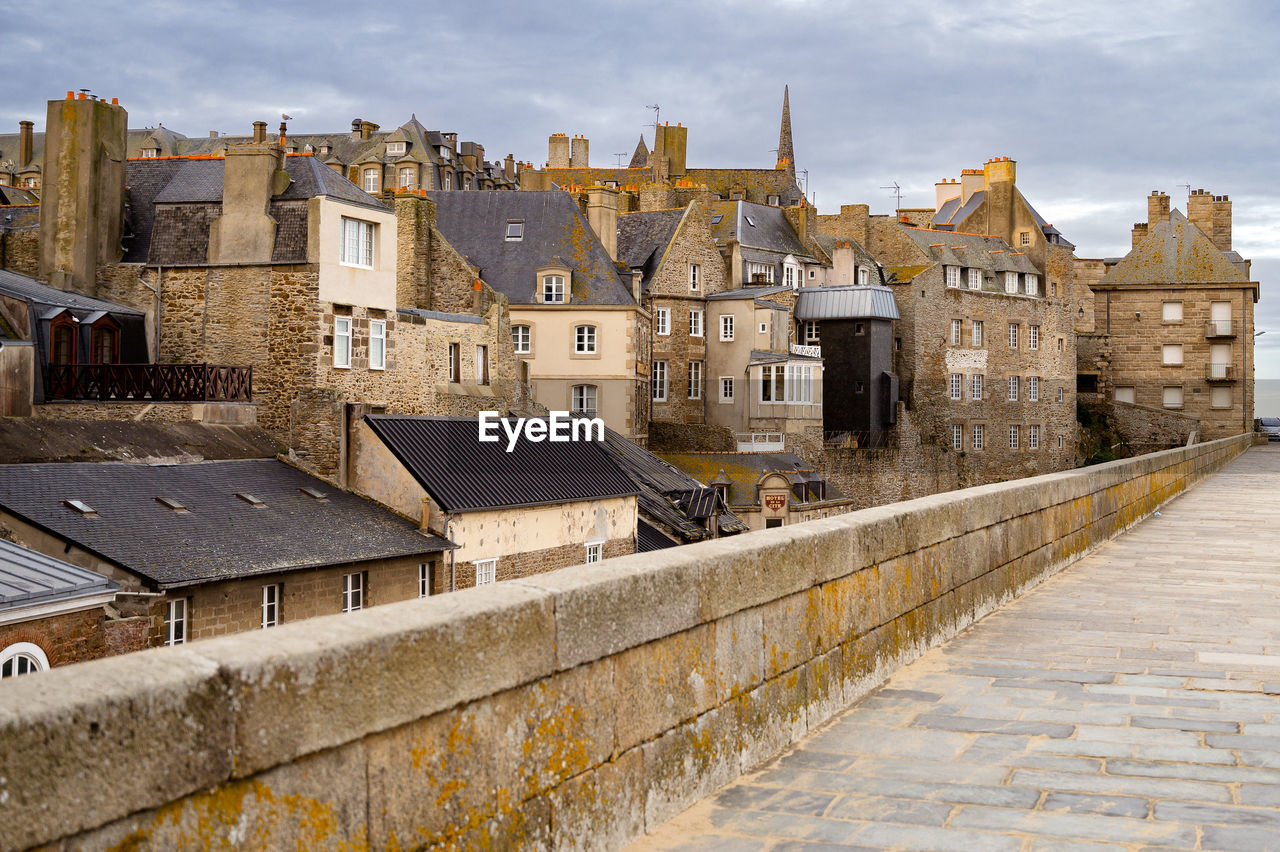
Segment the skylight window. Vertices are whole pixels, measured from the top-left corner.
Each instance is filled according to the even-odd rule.
[[[506,241],[521,241],[523,237],[523,230],[524,224],[523,220],[509,220],[506,226]]]
[[[327,501],[327,494],[313,487],[307,486],[299,489],[300,492],[313,499],[319,501]]]
[[[755,228],[755,222],[751,216],[744,216],[745,220],[748,225]]]
[[[261,500],[252,494],[245,492],[238,492],[234,495],[240,499],[249,504],[255,508],[265,508],[265,503]]]
[[[166,497],[155,497],[156,502],[177,513],[189,513],[188,508],[182,503],[174,498]]]
[[[84,517],[91,517],[95,518],[100,517],[95,509],[82,501],[74,499],[63,500],[63,505],[66,506]]]
[[[719,225],[723,218],[722,214],[717,214],[713,216],[711,221],[713,225]]]

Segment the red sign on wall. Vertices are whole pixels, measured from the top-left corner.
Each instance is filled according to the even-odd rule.
[[[786,505],[786,495],[769,495],[764,498],[764,503],[767,508],[774,512],[780,512]]]

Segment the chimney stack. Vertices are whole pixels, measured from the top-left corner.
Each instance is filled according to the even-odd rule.
[[[274,246],[277,222],[268,214],[272,197],[281,193],[288,187],[290,180],[284,169],[284,151],[278,145],[268,143],[229,146],[225,154],[221,216],[210,224],[208,262],[213,264],[270,262]]]
[[[960,186],[956,180],[951,180],[943,179],[935,184],[936,201],[936,205],[935,209],[940,209],[946,201],[961,194],[960,190]]]
[[[504,160],[504,175],[507,180],[514,180],[516,175],[514,159],[514,155],[509,153]]]
[[[366,140],[370,139],[373,132],[374,132],[378,129],[378,125],[369,121],[361,121],[359,130],[361,139]]]
[[[1136,249],[1148,233],[1148,227],[1147,223],[1135,223],[1132,228],[1131,243],[1131,248]]]
[[[1170,201],[1168,196],[1157,190],[1153,190],[1148,199],[1148,217],[1147,224],[1149,232],[1158,224],[1168,220],[1170,212]]]
[[[1232,207],[1228,195],[1215,196],[1212,212],[1212,225],[1213,231],[1210,235],[1216,247],[1225,252],[1232,250]]]
[[[570,162],[570,167],[575,168],[588,168],[589,156],[588,157],[589,143],[587,138],[580,136],[575,136],[572,140],[572,148]]]
[[[961,188],[961,204],[966,203],[974,192],[983,189],[985,180],[985,172],[981,169],[963,169],[960,180]]]
[[[601,186],[593,186],[588,191],[587,211],[589,223],[613,261],[617,261],[618,190]]]
[[[557,133],[550,136],[548,142],[548,168],[555,169],[561,169],[570,167],[570,140],[564,133]]]
[[[361,131],[362,119],[358,118],[354,118],[351,123],[351,133],[354,135],[358,135]]]
[[[219,132],[215,130],[209,130],[209,138],[219,138]]]
[[[1188,199],[1187,208],[1187,218],[1209,237],[1213,239],[1213,217],[1214,197],[1202,188],[1191,192]]]
[[[262,121],[255,121],[253,124],[253,143],[259,145],[266,143],[266,122]]]
[[[24,167],[30,163],[32,159],[33,145],[33,122],[27,120],[19,121],[19,153],[17,165],[20,168]]]

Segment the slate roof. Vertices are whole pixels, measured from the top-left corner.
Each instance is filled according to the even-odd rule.
[[[756,299],[784,292],[789,292],[793,289],[786,285],[768,285],[766,286],[751,286],[707,295],[705,299],[709,301],[718,300]],[[769,306],[783,307],[774,303],[769,303]]]
[[[1171,211],[1168,218],[1152,227],[1144,239],[1102,277],[1097,286],[1128,284],[1164,284],[1242,282],[1246,280],[1227,255],[1215,246],[1209,237],[1176,209]]]
[[[508,453],[505,432],[498,442],[480,442],[478,418],[370,415],[364,419],[378,437],[445,512],[467,512],[527,506],[547,505],[639,495],[639,491],[597,441],[537,442],[520,439]]]
[[[112,594],[120,587],[104,576],[10,542],[0,539],[0,613],[19,608]]]
[[[801,260],[814,260],[808,249],[804,246],[786,214],[782,208],[740,200],[713,202],[711,209],[712,215],[719,214],[723,218],[711,228],[719,244],[735,238],[744,249],[755,249],[785,255],[790,254]]]
[[[948,199],[939,207],[932,220],[935,227],[956,227],[965,221],[985,200],[986,190],[977,190],[962,205],[960,194]],[[1061,238],[1057,243],[1071,247],[1075,247],[1063,238],[1060,231],[1046,221],[1023,195],[1023,200],[1040,230],[1048,237],[1056,236]]]
[[[144,316],[143,312],[133,308],[88,296],[47,286],[27,276],[7,270],[0,270],[0,293],[42,306],[66,308],[78,312],[92,313],[107,312],[120,316]]]
[[[618,216],[617,248],[619,261],[631,269],[643,269],[642,287],[646,290],[680,224],[687,212],[687,208],[659,211],[626,213]]]
[[[858,265],[866,267],[875,272],[877,279],[880,275],[879,270],[881,266],[861,244],[850,237],[820,234],[815,236],[815,240],[829,257],[833,257],[837,247],[837,243],[847,243],[854,253]]]
[[[766,473],[781,472],[793,486],[801,484],[824,482],[824,477],[809,464],[795,454],[782,452],[772,453],[695,452],[679,453],[663,452],[660,456],[699,480],[709,482],[724,474],[719,481],[729,481],[729,506],[746,506],[758,504],[757,484]],[[826,500],[843,499],[844,495],[828,482],[825,487]]]
[[[794,317],[798,320],[856,319],[865,318],[892,320],[900,318],[892,290],[883,286],[840,286],[802,288],[798,291]]]
[[[628,273],[621,272],[601,244],[572,196],[562,191],[476,191],[472,192],[432,192],[426,193],[437,206],[437,226],[448,242],[472,264],[485,282],[508,297],[511,305],[536,304],[536,270],[559,256],[571,270],[571,284],[568,304],[615,305],[634,305]],[[523,239],[509,242],[505,237],[508,221],[524,221]]]
[[[719,527],[722,534],[744,531],[749,528],[729,511],[714,489],[708,488],[679,469],[612,430],[606,429],[606,439],[603,445],[618,466],[639,490],[638,503],[641,512],[673,530],[687,542],[705,539],[709,533],[700,522],[714,514],[719,514]]]
[[[939,231],[902,226],[902,230],[917,246],[926,258],[936,264],[980,269],[984,271],[984,290],[991,292],[1003,292],[1003,281],[994,279],[997,274],[1008,271],[1038,274],[1038,270],[1024,252],[1015,251],[1000,237],[945,231]],[[962,288],[967,286],[967,281],[961,281]]]
[[[0,186],[0,204],[9,205],[27,205],[39,203],[39,197],[37,193],[29,189],[7,185],[5,186]]]
[[[272,458],[169,465],[105,463],[5,465],[0,476],[0,508],[166,589],[294,570],[437,552],[453,547],[446,539],[420,533],[415,525],[359,497],[339,490]],[[100,517],[87,517],[64,505],[63,500],[80,500],[95,510]],[[175,499],[190,510],[179,513],[155,501],[158,496]],[[249,493],[266,504],[257,509],[235,494]],[[327,495],[322,502],[299,491],[308,486]]]
[[[474,315],[435,311],[421,309],[398,307],[397,313],[441,321],[462,323],[483,324],[484,320],[480,317]]]
[[[39,205],[24,205],[0,207],[0,228],[7,231],[38,229],[39,221]]]

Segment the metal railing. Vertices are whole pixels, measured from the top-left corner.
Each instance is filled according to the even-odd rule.
[[[1236,336],[1235,325],[1233,320],[1228,319],[1226,320],[1210,320],[1205,322],[1205,336],[1208,338],[1228,338]]]
[[[117,401],[190,402],[249,402],[252,398],[252,367],[244,367],[206,364],[94,364],[90,365],[49,365],[46,370],[45,387],[47,399]]]
[[[739,433],[735,435],[739,452],[758,452],[781,451],[785,448],[785,433],[761,432],[751,432],[749,433]]]
[[[817,358],[821,357],[821,345],[808,345],[791,343],[789,348],[790,354]]]
[[[1231,364],[1218,364],[1210,363],[1205,365],[1205,379],[1208,381],[1235,381],[1237,377],[1236,373],[1235,366]]]

